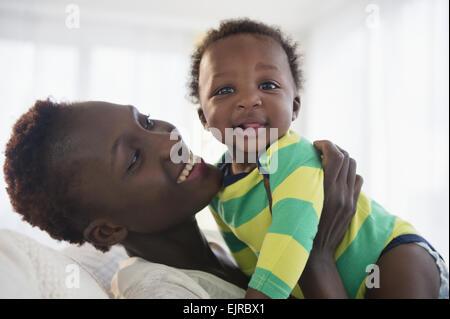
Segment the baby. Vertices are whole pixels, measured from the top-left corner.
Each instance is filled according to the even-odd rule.
[[[279,30],[258,22],[244,19],[224,21],[218,30],[211,30],[192,56],[191,80],[190,84],[191,96],[199,103],[198,114],[203,126],[230,149],[217,164],[224,174],[223,188],[210,203],[210,209],[224,238],[241,270],[251,277],[246,298],[272,298],[303,297],[298,281],[307,262],[318,227],[324,199],[323,184],[323,174],[320,157],[311,143],[290,129],[291,122],[297,118],[301,105],[298,91],[301,89],[302,79],[296,48]],[[414,242],[426,242],[410,224],[386,212],[380,205],[361,194],[358,200],[357,212],[335,254],[335,261],[349,297],[364,297],[367,266],[375,263],[382,253],[396,244]]]

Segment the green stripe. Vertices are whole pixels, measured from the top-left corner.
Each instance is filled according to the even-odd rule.
[[[221,232],[223,238],[231,252],[235,253],[240,251],[243,249],[247,248],[248,246],[240,240],[231,232]]]
[[[263,182],[261,181],[251,189],[244,195],[239,197],[233,198],[225,202],[219,202],[218,208],[217,212],[227,225],[236,228],[246,223],[256,216],[269,205],[266,191]]]
[[[272,223],[268,231],[270,233],[277,233],[291,236],[309,252],[311,251],[314,238],[317,232],[319,220],[315,211],[312,203],[298,199],[292,198],[285,198],[274,205],[272,209]]]
[[[272,172],[270,176],[270,185],[272,190],[275,190],[277,186],[283,182],[288,176],[300,166],[304,166],[322,169],[321,160],[315,148],[309,141],[302,137],[299,142],[290,145],[278,150],[279,151],[274,152],[270,158],[270,166],[268,170]],[[278,162],[276,166],[276,158]]]
[[[213,211],[217,213],[218,212],[218,208],[219,200],[217,196],[215,196],[211,201],[209,204],[210,208],[212,208]]]
[[[336,264],[346,290],[350,298],[355,298],[360,286],[367,274],[366,267],[371,264],[375,264],[386,242],[393,230],[395,221],[395,216],[389,214],[378,204],[374,201],[371,201],[371,213],[366,219],[358,232],[357,236],[338,259]]]
[[[283,281],[269,271],[261,268],[257,267],[254,272],[248,285],[250,287],[257,290],[262,292],[268,296],[273,299],[286,299],[291,294],[292,288],[290,287]]]

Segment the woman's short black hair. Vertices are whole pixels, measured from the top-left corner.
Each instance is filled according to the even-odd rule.
[[[193,103],[199,103],[199,73],[200,63],[204,53],[211,44],[219,40],[233,35],[244,34],[250,34],[267,36],[279,43],[284,50],[287,56],[289,65],[294,81],[297,90],[302,90],[303,77],[300,60],[301,56],[297,51],[297,43],[286,37],[278,27],[270,26],[261,22],[251,20],[247,18],[242,19],[234,19],[222,21],[218,29],[211,29],[197,47],[191,57],[190,77],[188,85],[189,91],[189,95]]]
[[[67,241],[76,244],[81,244],[85,242],[82,229],[87,226],[87,222],[83,215],[83,210],[80,199],[74,190],[77,184],[76,171],[76,166],[74,162],[68,163],[62,159],[68,158],[71,152],[70,139],[66,137],[68,133],[60,123],[64,113],[70,112],[74,106],[67,103],[58,103],[48,100],[38,100],[14,125],[12,134],[7,144],[5,152],[4,175],[7,186],[7,190],[13,209],[22,216],[23,220],[45,231],[54,239]],[[96,247],[101,250],[106,251],[106,247]]]

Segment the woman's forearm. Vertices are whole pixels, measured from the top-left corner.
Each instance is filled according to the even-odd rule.
[[[332,256],[316,254],[313,253],[310,257],[299,281],[304,297],[308,299],[348,299],[347,293],[344,287],[340,276],[337,269],[336,265]]]

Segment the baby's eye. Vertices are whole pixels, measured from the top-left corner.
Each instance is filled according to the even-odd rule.
[[[230,87],[226,87],[219,89],[216,93],[215,95],[222,95],[234,93],[234,89]]]
[[[150,129],[154,127],[155,123],[151,118],[149,114],[148,116],[147,114],[145,122],[146,123],[145,127],[146,129]]]
[[[260,84],[259,88],[263,90],[270,90],[278,88],[279,87],[275,84],[271,82],[265,82],[261,84]]]

